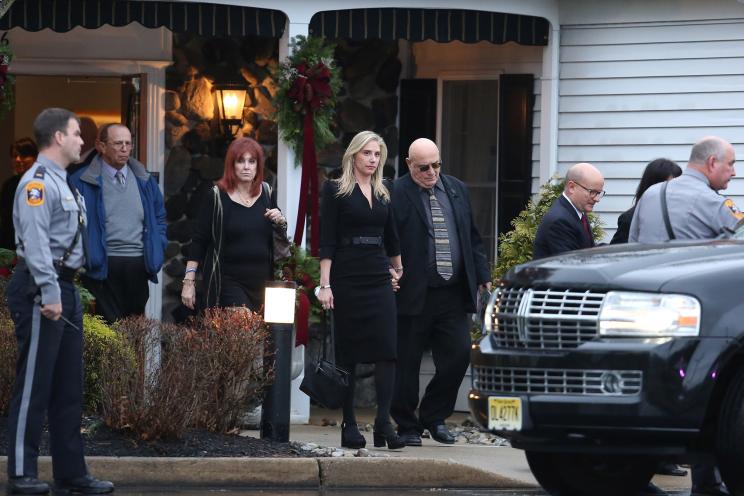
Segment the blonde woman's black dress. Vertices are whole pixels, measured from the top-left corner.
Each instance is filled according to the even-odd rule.
[[[396,304],[389,273],[389,257],[401,254],[389,203],[384,203],[373,195],[372,207],[357,185],[347,197],[337,197],[338,185],[333,181],[327,181],[323,187],[321,213],[321,236],[320,259],[332,259],[330,282],[334,299],[337,361],[347,364],[354,363],[369,363],[396,359]]]

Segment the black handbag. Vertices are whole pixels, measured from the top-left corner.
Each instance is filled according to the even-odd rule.
[[[286,223],[283,225],[272,224],[272,265],[277,262],[287,259],[291,256],[291,243],[288,238],[287,233],[287,226]],[[266,181],[261,184],[267,197],[269,208],[278,208],[274,197],[272,193],[272,188]]]
[[[315,402],[328,409],[337,409],[341,407],[349,384],[349,371],[336,365],[335,360],[335,333],[332,313],[329,317],[329,312],[324,313],[324,330],[330,334],[330,353],[326,352],[325,332],[321,340],[321,350],[317,359],[306,364],[304,377],[299,389],[309,396]]]

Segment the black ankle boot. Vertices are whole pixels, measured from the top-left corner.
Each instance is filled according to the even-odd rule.
[[[400,437],[398,435],[390,422],[386,422],[388,423],[380,425],[376,423],[373,431],[374,447],[383,447],[387,444],[388,449],[400,449],[406,446],[405,441]]]
[[[341,446],[352,449],[360,449],[366,447],[366,440],[360,432],[356,423],[350,423],[342,422],[341,442]]]

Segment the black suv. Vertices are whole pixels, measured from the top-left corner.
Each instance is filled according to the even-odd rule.
[[[715,461],[732,493],[744,495],[744,241],[724,240],[612,246],[577,251],[517,266],[507,274],[486,308],[485,335],[473,348],[470,406],[479,423],[509,439],[513,446],[524,450],[533,475],[553,495],[633,495],[647,484],[660,461]]]

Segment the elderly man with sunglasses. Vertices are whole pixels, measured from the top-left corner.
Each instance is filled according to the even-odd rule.
[[[474,312],[478,292],[490,289],[490,275],[487,257],[481,237],[474,223],[468,191],[463,183],[454,177],[442,174],[439,150],[431,140],[420,138],[411,143],[407,160],[408,173],[395,181],[392,194],[392,206],[400,240],[402,264],[397,295],[398,357],[396,372],[396,388],[391,412],[398,426],[399,433],[408,446],[422,446],[421,435],[426,428],[434,441],[452,445],[456,441],[444,422],[452,414],[460,385],[469,364],[470,342],[467,314]],[[436,371],[419,404],[419,370],[423,352],[430,347]]]
[[[593,247],[595,243],[589,224],[587,216],[604,195],[604,178],[600,171],[588,163],[579,163],[574,165],[567,171],[564,190],[562,194],[553,204],[548,212],[543,218],[537,232],[533,246],[533,258],[537,259],[556,255],[568,251]]]

